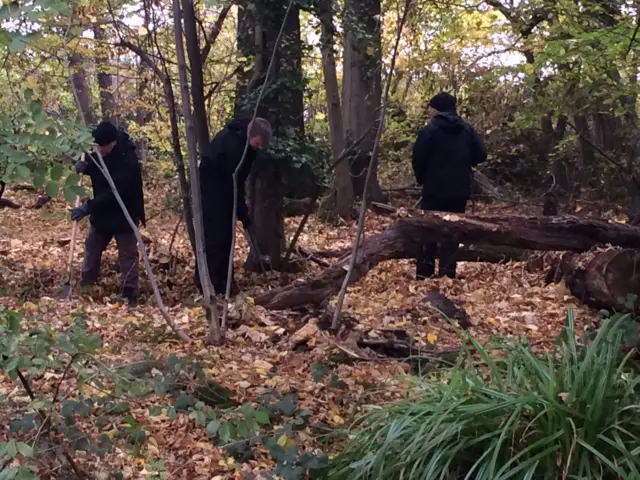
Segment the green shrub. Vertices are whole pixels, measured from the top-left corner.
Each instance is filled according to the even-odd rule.
[[[542,358],[536,357],[529,346],[506,339],[502,347],[508,355],[494,359],[475,340],[469,339],[481,361],[473,363],[472,349],[465,346],[455,367],[440,372],[439,380],[418,379],[412,398],[385,407],[373,407],[358,424],[345,450],[334,461],[329,475],[331,479],[466,479],[481,480],[534,479],[640,479],[640,398],[638,387],[640,376],[629,366],[631,353],[624,357],[620,354],[623,337],[627,334],[630,316],[618,315],[606,321],[594,339],[582,347],[575,342],[573,318],[569,311],[567,327],[556,343],[556,348]]]

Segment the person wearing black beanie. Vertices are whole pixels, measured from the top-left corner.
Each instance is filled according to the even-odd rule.
[[[80,286],[89,286],[95,284],[98,279],[102,255],[113,238],[116,238],[121,276],[121,297],[131,306],[136,305],[139,273],[139,261],[137,240],[105,177],[96,164],[99,160],[97,154],[92,154],[93,158],[76,163],[76,171],[92,178],[93,198],[72,210],[72,220],[78,221],[90,215],[90,228],[85,241],[85,249],[80,281]],[[102,122],[92,132],[96,151],[100,154],[131,217],[136,224],[145,223],[144,197],[141,171],[134,145],[126,132],[120,131],[110,122]]]
[[[422,186],[421,208],[430,211],[440,211],[456,213],[464,213],[471,193],[472,168],[486,160],[487,154],[483,139],[472,127],[458,116],[456,98],[447,92],[441,92],[434,96],[428,104],[429,122],[419,133],[413,149],[412,164],[417,183]],[[456,277],[457,255],[459,246],[458,242],[443,242],[442,244],[432,243],[425,244],[417,260],[416,279],[423,279],[434,276],[436,259],[439,255],[438,276]]]

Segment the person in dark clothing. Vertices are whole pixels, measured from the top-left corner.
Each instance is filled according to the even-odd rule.
[[[233,174],[242,160],[237,180],[237,217],[242,223],[245,229],[251,229],[251,221],[245,199],[245,182],[250,173],[258,151],[268,145],[273,131],[268,121],[258,117],[252,122],[247,118],[237,118],[231,121],[214,137],[202,158],[199,168],[200,181],[203,209],[203,224],[205,240],[205,248],[209,273],[216,293],[224,293],[226,289],[228,263],[231,252],[232,237],[233,197]],[[193,280],[199,291],[202,292],[197,261]],[[248,144],[244,160],[242,159],[248,140]]]
[[[72,210],[72,220],[77,221],[90,215],[90,227],[85,243],[85,250],[80,282],[81,287],[95,284],[98,279],[102,254],[114,236],[117,244],[121,277],[121,297],[132,306],[136,305],[139,273],[139,259],[136,237],[113,193],[107,180],[93,160],[89,158],[76,164],[76,171],[91,178],[93,190],[93,199]],[[102,122],[92,132],[96,145],[96,149],[102,156],[108,171],[131,217],[136,224],[145,224],[145,216],[143,186],[141,171],[133,142],[125,132],[117,130],[115,126],[108,122]],[[97,154],[92,155],[98,161]]]
[[[482,138],[471,126],[460,118],[456,111],[456,100],[452,95],[442,92],[433,97],[428,108],[430,123],[420,130],[413,149],[412,164],[417,183],[422,186],[422,196],[421,207],[425,210],[464,213],[471,193],[472,167],[484,162],[487,157],[487,152]],[[439,255],[439,276],[455,277],[459,242],[442,242],[438,256],[438,243],[427,243],[418,258],[416,276],[418,280],[432,277],[435,273],[435,260]]]

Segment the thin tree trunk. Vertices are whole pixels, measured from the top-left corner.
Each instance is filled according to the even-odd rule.
[[[100,103],[102,119],[106,121],[115,122],[117,113],[117,107],[113,89],[113,75],[108,71],[110,66],[111,60],[108,53],[97,57],[97,63],[98,71],[97,75],[100,97]],[[93,28],[94,37],[97,41],[101,42],[105,40],[104,30],[99,25]],[[99,43],[98,49],[108,48],[103,43]]]
[[[381,30],[380,19],[381,13],[380,0],[346,0],[344,11],[344,28],[345,32],[343,68],[344,72],[342,97],[343,119],[345,131],[345,141],[349,144],[366,132],[367,134],[359,149],[350,160],[350,170],[355,196],[363,197],[365,179],[370,162],[376,134],[374,130],[367,131],[370,127],[371,120],[378,117],[378,110],[381,103]],[[381,200],[383,196],[377,177],[377,159],[374,158],[372,175],[369,194],[373,200]]]
[[[210,277],[206,259],[204,235],[202,201],[199,180],[197,161],[197,141],[191,113],[190,96],[185,55],[182,34],[182,28],[180,6],[180,0],[173,0],[174,29],[182,102],[186,131],[186,136],[189,159],[192,202],[196,247],[196,257],[203,293],[203,300],[209,323],[209,342],[213,344],[220,344],[223,338],[220,326],[217,306],[215,298],[215,292]]]
[[[193,102],[193,116],[200,154],[202,155],[207,149],[209,142],[209,138],[208,119],[206,111],[206,105],[204,93],[204,76],[200,46],[197,30],[197,25],[194,5],[193,0],[182,0],[184,29],[186,44],[190,67],[191,79],[191,94]]]
[[[93,103],[90,88],[87,82],[87,73],[84,67],[84,59],[82,55],[76,52],[69,57],[70,75],[70,79],[77,94],[78,100],[78,118],[88,125],[95,125],[96,119],[93,109]]]
[[[317,6],[317,12],[321,25],[321,46],[324,86],[325,87],[332,151],[334,163],[337,162],[345,147],[345,135],[342,115],[341,102],[336,70],[334,30],[332,0],[325,0]],[[337,214],[344,219],[350,219],[355,199],[348,162],[340,162],[336,165],[334,181],[336,206]]]

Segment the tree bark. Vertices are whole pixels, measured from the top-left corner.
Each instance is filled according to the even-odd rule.
[[[283,184],[283,165],[291,164],[294,159],[288,151],[302,142],[304,133],[304,112],[299,7],[293,3],[287,15],[287,5],[274,0],[257,0],[255,13],[245,8],[239,10],[238,39],[239,48],[245,57],[255,59],[253,72],[242,72],[237,86],[236,113],[253,112],[261,88],[265,89],[257,114],[270,121],[279,149],[260,153],[249,179],[252,218],[254,222],[257,246],[261,253],[269,255],[272,268],[279,268],[284,247]],[[272,55],[274,60],[268,83],[263,85]],[[246,268],[257,268],[253,261],[249,261]],[[281,28],[283,28],[280,45],[276,45]],[[258,258],[256,252],[252,252],[249,259]]]
[[[197,164],[197,140],[191,112],[190,96],[185,55],[182,36],[182,27],[180,5],[180,0],[173,0],[172,4],[173,8],[175,41],[184,120],[186,129],[186,138],[189,158],[191,189],[196,248],[196,257],[203,293],[203,302],[209,323],[209,334],[208,341],[212,344],[220,344],[223,338],[215,298],[215,292],[210,278],[205,251],[202,202]]]
[[[193,105],[193,117],[198,143],[199,150],[201,155],[206,151],[209,143],[208,117],[206,111],[206,105],[204,91],[204,76],[202,58],[198,33],[194,4],[193,0],[182,0],[184,30],[189,61],[191,78],[191,94]]]
[[[88,125],[94,125],[96,121],[90,88],[87,81],[88,74],[84,68],[84,59],[82,55],[76,52],[69,57],[69,65],[71,72],[71,81],[78,97],[79,107],[78,116],[80,120],[84,119],[84,122]]]
[[[272,159],[265,156],[257,160],[252,173],[254,184],[251,201],[252,208],[251,212],[255,227],[254,232],[260,232],[256,235],[257,247],[261,255],[267,255],[272,269],[278,270],[281,265],[282,253],[284,249],[284,219],[283,210],[281,173],[277,163]],[[246,268],[251,271],[261,271],[256,251],[247,258]]]
[[[96,59],[98,68],[97,79],[99,88],[100,104],[103,121],[116,122],[117,107],[113,89],[113,77],[109,70],[111,60],[108,53],[102,54]],[[104,29],[100,26],[96,26],[93,30],[94,37],[97,41],[101,42],[105,40]],[[99,49],[110,48],[101,43],[96,47]]]
[[[602,252],[592,252],[584,254],[566,253],[555,259],[551,266],[547,282],[564,280],[571,293],[584,303],[594,308],[619,310],[625,307],[629,295],[635,295],[635,307],[639,306],[640,292],[640,251],[627,249],[623,250],[612,249]]]
[[[343,67],[343,120],[345,131],[345,142],[350,143],[366,134],[358,149],[350,159],[350,170],[354,194],[362,198],[366,174],[375,139],[377,124],[371,129],[371,122],[379,116],[377,112],[381,104],[381,28],[380,23],[381,11],[380,0],[346,0],[343,19],[345,33]],[[383,197],[377,177],[377,158],[368,198],[379,202]]]
[[[429,241],[449,241],[453,239],[466,244],[481,245],[496,245],[535,250],[566,250],[578,252],[586,251],[596,245],[609,244],[626,248],[640,248],[640,229],[626,225],[609,223],[601,218],[580,219],[576,217],[542,217],[468,216],[455,214],[429,213],[421,217],[399,219],[391,228],[370,236],[363,241],[351,276],[351,282],[357,281],[379,263],[386,260],[404,258],[416,258],[423,244]],[[351,257],[346,257],[315,278],[304,283],[269,292],[256,298],[256,303],[271,309],[283,309],[297,307],[304,304],[321,304],[336,294],[346,274],[345,268]]]
[[[317,14],[321,24],[321,48],[324,83],[327,101],[327,108],[333,160],[336,164],[334,180],[336,213],[344,219],[350,219],[355,199],[348,162],[337,162],[345,147],[345,135],[339,88],[336,69],[336,61],[334,52],[335,44],[333,17],[333,5],[332,0],[323,0],[317,7]]]

